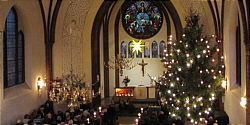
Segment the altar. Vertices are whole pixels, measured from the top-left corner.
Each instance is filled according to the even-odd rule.
[[[157,98],[157,94],[158,96],[155,86],[149,85],[131,85],[127,87],[121,87],[115,88],[115,94],[114,101],[118,101],[121,97],[122,100],[126,100],[128,98],[133,99],[131,100],[136,99],[152,99]]]

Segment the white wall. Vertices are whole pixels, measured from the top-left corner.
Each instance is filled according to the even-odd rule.
[[[225,10],[227,10],[224,14],[224,35],[223,46],[224,50],[225,64],[226,69],[225,76],[227,78],[228,86],[225,95],[225,99],[224,106],[225,110],[229,117],[230,123],[231,124],[245,124],[246,120],[246,113],[244,109],[240,106],[240,98],[244,96],[246,93],[246,54],[244,40],[243,35],[241,37],[242,42],[241,43],[241,70],[242,68],[241,75],[241,87],[239,87],[236,83],[236,41],[235,43],[236,37],[236,27],[238,24],[238,14],[239,10],[237,1],[225,1]],[[243,34],[242,28],[242,21],[241,24],[241,33]],[[236,116],[241,116],[239,117]]]
[[[38,108],[42,104],[44,104],[47,98],[47,95],[44,87],[42,90],[42,95],[38,97],[38,92],[36,83],[38,77],[45,78],[45,47],[44,42],[43,27],[42,18],[38,1],[22,0],[23,1],[16,0],[12,0],[14,1],[0,2],[1,7],[0,8],[0,16],[1,14],[0,21],[0,31],[4,30],[4,23],[7,15],[12,6],[16,8],[18,19],[19,30],[22,30],[24,34],[25,44],[25,83],[4,89],[3,88],[3,75],[2,71],[3,66],[3,62],[0,62],[0,66],[1,70],[0,74],[0,80],[1,84],[0,89],[1,94],[0,107],[1,105],[0,111],[1,115],[0,124],[5,125],[14,124],[18,118],[23,118],[24,114],[30,114],[33,109]],[[2,37],[1,35],[0,45],[1,51],[2,49]],[[0,51],[1,55],[0,58],[3,58],[2,52]]]

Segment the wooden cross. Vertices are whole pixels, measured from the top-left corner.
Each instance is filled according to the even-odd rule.
[[[144,59],[142,59],[142,62],[138,64],[142,66],[142,74],[143,72],[142,76],[144,77],[144,66],[145,66],[149,63],[144,63]]]

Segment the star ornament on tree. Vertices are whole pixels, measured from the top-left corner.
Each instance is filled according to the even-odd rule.
[[[142,48],[140,48],[146,46],[144,45],[140,45],[142,44],[142,40],[140,40],[137,42],[134,40],[132,40],[133,45],[130,45],[130,47],[133,47],[132,50],[134,53],[136,51],[137,56],[138,55],[138,51],[142,52]]]

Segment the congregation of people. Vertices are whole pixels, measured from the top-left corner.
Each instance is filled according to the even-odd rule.
[[[129,113],[127,114],[137,113],[141,113],[140,117],[138,121],[138,125],[194,125],[190,118],[187,118],[184,123],[181,118],[182,117],[177,117],[175,121],[169,121],[168,118],[169,112],[167,106],[159,101],[156,104],[148,105],[145,107],[143,107],[143,111],[142,113],[138,110],[137,111],[132,101],[129,98],[126,100],[119,99],[119,101],[113,101],[106,107],[102,107],[101,111],[96,108],[92,108],[88,105],[83,105],[74,109],[74,112],[70,112],[70,108],[64,112],[60,111],[54,112],[53,106],[53,102],[47,100],[44,105],[41,105],[38,109],[34,109],[31,114],[25,114],[23,119],[18,119],[15,125],[24,125],[26,124],[31,125],[35,124],[39,125],[46,124],[57,124],[62,125],[66,124],[71,125],[112,125],[116,124],[116,120],[118,119],[118,114]],[[207,123],[205,118],[200,121],[199,125],[217,125],[212,115],[207,119]],[[156,106],[161,107],[159,113],[153,112],[149,113],[150,111],[149,106]]]
[[[102,107],[104,108],[100,111],[96,108],[90,108],[90,106],[86,105],[85,104],[81,110],[78,106],[74,110],[74,112],[70,112],[70,108],[64,112],[60,111],[54,112],[53,105],[53,103],[49,101],[45,101],[47,102],[43,105],[41,105],[38,109],[34,109],[31,114],[25,114],[23,119],[17,119],[16,124],[17,125],[35,125],[33,124],[41,125],[46,124],[65,125],[63,124],[72,125],[97,125],[101,124],[106,125],[115,123],[116,116],[116,112],[113,104],[111,104],[107,107]]]

